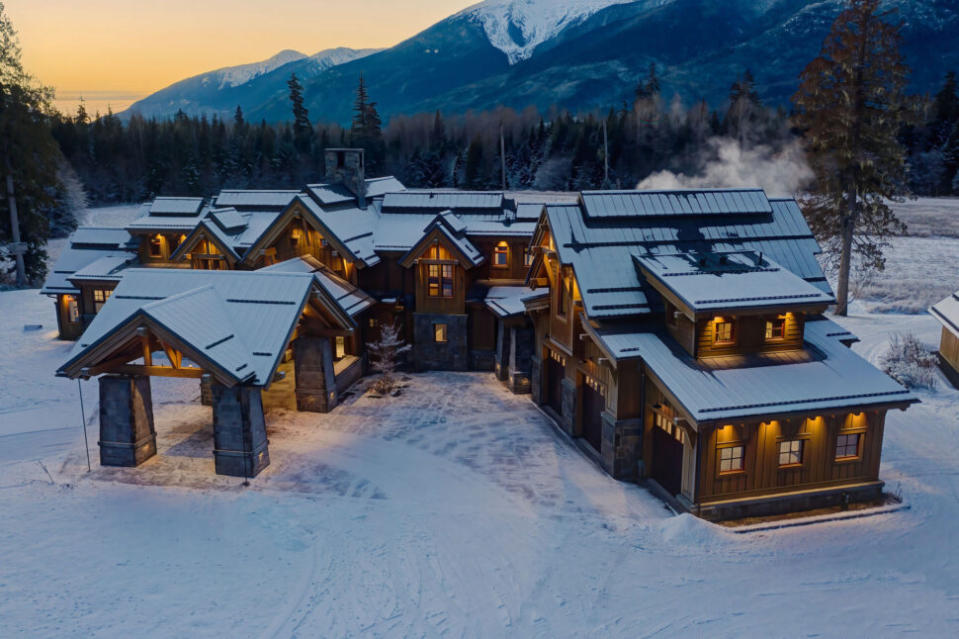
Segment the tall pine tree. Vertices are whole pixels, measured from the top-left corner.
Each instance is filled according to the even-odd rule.
[[[908,72],[899,51],[901,25],[889,21],[893,11],[879,11],[880,0],[849,0],[846,7],[834,22],[818,56],[801,72],[799,89],[793,97],[797,114],[796,123],[804,133],[808,157],[816,178],[812,196],[806,207],[806,214],[813,229],[838,255],[837,315],[846,315],[848,311],[850,274],[854,253],[864,266],[881,269],[885,266],[882,252],[887,236],[904,229],[886,202],[900,193],[905,178],[904,151],[897,138],[904,116],[906,100],[904,93]]]
[[[370,100],[364,77],[361,73],[359,80],[354,105],[354,113],[350,132],[353,145],[365,149],[367,171],[371,176],[381,172],[385,163],[385,146],[382,134],[382,122],[376,107],[376,103]]]
[[[50,118],[52,90],[38,86],[22,67],[18,35],[5,12],[4,4],[0,1],[0,177],[0,187],[5,192],[0,204],[0,244],[18,239],[27,244],[27,251],[23,258],[27,280],[37,281],[46,274],[44,245],[49,234],[48,209],[55,204],[57,191],[62,187],[57,173],[63,156],[52,135]],[[15,206],[18,219],[18,229],[14,229],[11,218]],[[18,285],[26,283],[18,274]],[[19,264],[9,270],[19,269]]]
[[[294,145],[299,153],[308,153],[311,148],[313,130],[309,118],[308,110],[304,105],[303,88],[294,72],[288,82],[289,93],[294,119],[293,127]]]

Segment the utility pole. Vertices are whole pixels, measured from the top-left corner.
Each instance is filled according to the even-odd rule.
[[[505,145],[504,126],[501,122],[500,127],[500,141],[501,163],[501,174],[502,190],[506,191],[507,187],[505,153]]]
[[[14,189],[14,182],[12,172],[8,164],[8,170],[6,180],[6,186],[10,211],[11,229],[13,243],[12,250],[16,260],[17,278],[17,286],[23,288],[26,284],[25,265],[23,256],[25,248],[21,242],[21,238],[19,224],[17,207]]]
[[[609,188],[609,173],[608,150],[608,140],[607,123],[608,119],[604,119],[603,122],[604,155],[604,188]]]

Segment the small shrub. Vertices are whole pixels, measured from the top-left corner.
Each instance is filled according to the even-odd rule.
[[[883,371],[908,388],[921,388],[934,389],[936,385],[936,371],[938,364],[937,358],[933,352],[923,344],[912,334],[894,334],[890,340],[888,351],[880,358],[880,365]]]

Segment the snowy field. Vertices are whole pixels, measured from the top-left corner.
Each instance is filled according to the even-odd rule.
[[[273,464],[249,486],[213,475],[210,409],[199,405],[195,380],[153,380],[160,455],[137,469],[97,468],[96,383],[82,383],[95,470],[87,474],[76,382],[52,377],[71,345],[55,340],[53,304],[33,291],[0,293],[0,623],[0,637],[502,637],[820,636],[825,637],[959,636],[959,552],[954,539],[959,513],[959,393],[942,382],[907,412],[889,413],[881,473],[890,490],[901,490],[911,509],[883,516],[745,535],[671,512],[640,487],[614,481],[560,437],[527,398],[511,396],[486,374],[430,374],[413,376],[400,398],[354,397],[330,416],[275,412],[267,416]],[[855,349],[875,362],[893,332],[910,331],[931,345],[938,341],[938,324],[926,314],[869,313],[866,299],[842,323],[864,339]],[[898,272],[936,272],[959,289],[959,266],[928,251],[911,255],[916,263]],[[22,326],[36,323],[45,329],[26,333]]]

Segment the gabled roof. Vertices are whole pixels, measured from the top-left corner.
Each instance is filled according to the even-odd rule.
[[[444,211],[436,216],[423,230],[419,240],[400,261],[400,265],[408,268],[418,258],[425,252],[437,234],[446,239],[445,243],[465,268],[471,268],[482,264],[485,258],[475,246],[470,242],[465,233],[467,227],[450,211]]]
[[[958,338],[959,336],[959,290],[957,292],[939,302],[930,308],[929,312],[941,322],[945,328]]]
[[[909,391],[835,339],[813,332],[806,334],[806,351],[791,351],[748,356],[732,356],[696,360],[665,334],[637,324],[612,325],[595,328],[585,319],[583,325],[613,361],[641,357],[652,373],[675,398],[696,423],[821,410],[837,410],[885,404],[902,405],[918,401]]]
[[[351,203],[355,204],[357,200],[356,195],[343,184],[320,183],[308,185],[307,189],[310,195],[318,201],[322,206],[330,206]],[[377,198],[389,193],[404,191],[406,188],[399,180],[392,176],[366,179],[366,197],[370,199]]]
[[[81,368],[98,364],[90,359],[98,346],[121,334],[135,316],[156,321],[185,344],[199,350],[198,356],[209,361],[194,361],[200,368],[217,367],[257,386],[268,386],[315,286],[314,278],[310,274],[254,271],[212,271],[177,269],[143,268],[127,270],[113,294],[80,338],[60,372],[71,377],[79,376]],[[240,366],[247,362],[250,372]],[[234,346],[226,343],[235,339]]]
[[[124,228],[131,233],[144,233],[158,231],[189,233],[209,212],[209,208],[202,208],[195,212],[175,213],[177,206],[169,206],[157,203],[161,200],[178,200],[182,198],[158,198],[151,206],[147,214],[132,221]],[[153,213],[154,207],[163,212]],[[186,209],[186,203],[181,208]],[[193,198],[188,199],[193,202]]]
[[[261,269],[260,272],[274,272],[307,273],[313,274],[317,283],[329,296],[342,311],[351,317],[355,317],[376,303],[375,299],[358,287],[337,275],[326,266],[311,256],[306,255],[295,258]]]
[[[376,265],[380,260],[374,249],[374,239],[378,218],[378,212],[372,204],[363,209],[354,204],[349,206],[326,209],[311,197],[299,196],[295,201],[302,205],[320,230],[321,234],[339,250],[352,257],[352,259],[368,266]]]
[[[821,250],[794,200],[769,200],[769,213],[723,213],[712,211],[707,214],[680,213],[674,216],[639,214],[590,218],[580,205],[547,204],[545,214],[561,262],[572,266],[578,281],[588,315],[593,319],[623,317],[652,312],[648,285],[643,282],[633,265],[632,254],[662,254],[749,251],[760,252],[829,295],[831,291],[816,257]]]
[[[104,259],[115,264],[118,260],[129,261],[135,258],[135,244],[127,231],[119,228],[93,227],[80,227],[68,238],[69,246],[63,250],[43,285],[40,293],[49,295],[78,294],[80,290],[69,280],[78,272],[91,265]],[[98,272],[106,269],[107,262],[100,262],[95,268]]]
[[[835,301],[833,296],[822,291],[758,252],[746,252],[651,254],[634,255],[634,260],[648,280],[658,289],[672,294],[688,312],[696,313],[710,311],[741,310],[816,305],[825,306]]]
[[[69,279],[73,282],[85,280],[103,281],[108,280],[119,280],[122,276],[122,271],[136,261],[136,254],[128,252],[113,252],[97,259],[75,272]]]

